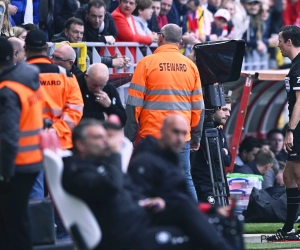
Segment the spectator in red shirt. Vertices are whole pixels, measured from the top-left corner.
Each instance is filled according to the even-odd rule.
[[[284,26],[289,25],[295,25],[300,26],[300,1],[298,0],[286,0],[285,8],[283,12],[283,16]]]
[[[157,42],[158,37],[156,33],[150,33],[147,35],[141,35],[138,33],[132,13],[136,7],[136,1],[134,0],[120,0],[119,5],[116,10],[112,13],[112,16],[115,22],[116,26],[118,30],[118,35],[116,41],[137,42],[143,44],[149,45],[153,42]]]

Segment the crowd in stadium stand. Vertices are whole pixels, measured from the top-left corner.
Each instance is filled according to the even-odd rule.
[[[277,46],[279,28],[284,25],[295,24],[300,24],[298,10],[300,5],[299,1],[291,0],[210,0],[125,0],[118,1],[114,0],[94,0],[90,1],[76,0],[35,0],[31,1],[7,0],[0,0],[0,6],[1,19],[0,24],[1,36],[14,36],[24,39],[24,31],[21,27],[27,29],[39,28],[47,34],[48,41],[57,41],[57,36],[67,39],[66,34],[70,27],[69,18],[75,17],[82,20],[84,27],[84,32],[79,40],[90,42],[103,42],[111,45],[118,41],[127,42],[136,42],[146,45],[157,42],[157,33],[166,23],[173,23],[178,25],[182,28],[183,36],[182,53],[188,54],[192,45],[200,42],[233,39],[245,39],[247,50],[269,55],[269,68],[276,68],[284,63],[278,59]],[[109,67],[117,67],[117,63],[113,64],[110,58]],[[77,20],[77,24],[81,21]]]

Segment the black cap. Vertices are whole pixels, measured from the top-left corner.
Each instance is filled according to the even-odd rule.
[[[25,41],[26,48],[34,50],[41,50],[45,48],[46,48],[46,35],[43,31],[39,30],[32,30],[27,33]]]
[[[13,48],[11,44],[6,38],[0,37],[0,63],[1,65],[8,64],[12,63],[13,59]]]

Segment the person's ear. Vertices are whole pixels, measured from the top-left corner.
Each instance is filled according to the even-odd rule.
[[[14,57],[18,57],[19,52],[17,51],[19,50],[15,50],[14,53]]]

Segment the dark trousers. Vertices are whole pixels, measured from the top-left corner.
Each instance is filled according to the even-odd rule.
[[[29,224],[28,220],[27,211],[28,198],[32,187],[38,174],[37,172],[33,174],[16,174],[8,183],[4,182],[0,182],[0,249],[15,250],[30,250],[32,249],[30,236],[29,231]]]
[[[215,226],[209,223],[209,218],[197,209],[197,205],[192,199],[181,199],[167,207],[165,211],[153,215],[152,217],[151,224],[143,227],[144,230],[136,237],[137,241],[133,248],[133,249],[144,250],[181,250],[206,249],[222,250],[224,249],[229,250],[233,249],[225,240],[220,233],[216,230]]]

